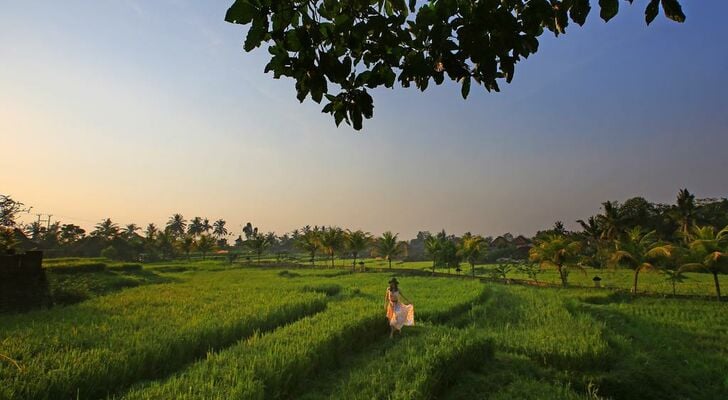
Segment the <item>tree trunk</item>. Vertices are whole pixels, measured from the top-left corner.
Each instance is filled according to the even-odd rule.
[[[639,267],[638,269],[635,270],[634,278],[633,287],[632,291],[633,295],[637,295],[638,276],[640,271]]]
[[[473,263],[471,263],[472,277],[475,278],[475,264]]]
[[[720,303],[721,300],[721,297],[719,281],[717,272],[713,272],[713,274],[716,290],[717,299]]]
[[[433,260],[432,269],[432,276],[436,275],[435,274],[435,264],[436,266],[435,260]]]
[[[389,265],[389,269],[393,268],[392,267],[392,261],[390,257],[387,257]]]
[[[332,269],[335,268],[334,261],[334,253],[332,250],[331,257],[331,265]]]
[[[557,265],[560,278],[562,282],[562,285],[565,289],[567,286],[567,280],[563,272],[563,268],[561,265]]]
[[[672,283],[673,295],[674,296],[676,296],[676,283],[673,279]]]
[[[355,253],[353,254],[354,258],[352,266],[353,266],[353,271],[356,271],[356,266],[357,254]]]

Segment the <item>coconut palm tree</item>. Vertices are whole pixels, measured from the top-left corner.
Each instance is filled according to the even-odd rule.
[[[46,230],[39,221],[35,221],[25,226],[25,234],[30,237],[34,241],[40,241],[42,237]]]
[[[178,238],[184,235],[187,226],[187,222],[181,214],[178,213],[171,216],[166,225],[166,230],[171,233],[174,238]]]
[[[472,276],[475,277],[475,264],[482,254],[483,248],[485,241],[483,237],[479,235],[466,234],[462,237],[459,248],[460,256],[470,264],[471,268]]]
[[[188,234],[183,236],[180,240],[177,241],[177,245],[181,251],[185,253],[188,261],[192,261],[191,260],[190,254],[193,249],[195,245],[195,238],[191,235]]]
[[[681,283],[688,279],[684,274],[685,271],[682,269],[664,269],[663,272],[665,276],[665,280],[671,283],[673,295],[676,295],[676,284]]]
[[[434,277],[436,266],[440,260],[441,256],[442,244],[442,240],[440,240],[438,236],[434,235],[428,235],[424,241],[424,245],[425,253],[433,260],[432,269],[432,273]]]
[[[691,238],[690,239],[691,229],[695,222],[696,205],[695,200],[695,196],[686,189],[682,189],[678,192],[676,204],[673,209],[673,214],[679,225],[678,231],[678,235],[682,237],[685,243],[689,243]]]
[[[321,247],[320,240],[320,232],[318,228],[312,229],[308,226],[303,229],[301,234],[298,235],[294,243],[296,247],[310,255],[310,261],[312,266],[316,265],[315,264],[315,256],[317,252]]]
[[[207,234],[208,233],[213,229],[213,227],[210,223],[209,219],[208,218],[204,218],[202,224],[202,228],[203,232]]]
[[[194,217],[190,222],[187,228],[187,232],[188,234],[193,236],[197,236],[203,233],[204,231],[204,226],[202,218],[198,217]]]
[[[257,257],[257,263],[260,264],[262,254],[272,245],[271,234],[267,234],[259,233],[256,227],[255,233],[248,239],[244,242],[253,250]]]
[[[157,249],[159,250],[163,259],[167,259],[175,255],[175,238],[172,233],[167,230],[157,232],[155,241]]]
[[[112,222],[110,218],[108,218],[99,223],[95,226],[95,230],[90,234],[93,236],[100,237],[107,241],[111,241],[119,235],[119,226],[115,223]]]
[[[344,233],[342,229],[337,227],[329,227],[322,230],[320,237],[320,241],[321,247],[324,251],[330,258],[331,266],[334,267],[334,258],[336,253],[341,249],[344,244]]]
[[[203,260],[207,259],[206,258],[206,254],[214,249],[215,244],[213,238],[208,234],[203,234],[196,240],[195,246],[202,254]]]
[[[717,299],[721,302],[721,295],[718,274],[724,274],[728,273],[728,226],[716,233],[714,228],[710,226],[703,227],[693,227],[691,237],[693,238],[688,245],[688,259],[693,262],[686,263],[681,266],[681,270],[704,270],[709,272],[713,275]]]
[[[158,232],[159,232],[158,229],[154,223],[149,223],[145,230],[145,235],[147,240],[152,241],[154,240]]]
[[[390,270],[392,266],[392,259],[398,256],[404,252],[406,244],[404,242],[398,241],[398,234],[394,234],[390,231],[388,231],[383,233],[381,237],[379,237],[375,243],[375,253],[383,257],[388,261]]]
[[[601,227],[602,231],[601,239],[611,242],[616,239],[621,235],[624,228],[622,216],[620,214],[618,202],[607,201],[602,204],[605,213],[596,216],[597,222]]]
[[[555,268],[559,274],[563,287],[568,286],[568,269],[573,267],[583,271],[583,268],[573,262],[580,251],[582,245],[577,241],[573,241],[565,236],[561,235],[549,235],[537,241],[536,245],[529,250],[529,257],[531,261],[538,262],[542,268]]]
[[[580,235],[584,238],[588,245],[592,245],[596,246],[599,242],[602,236],[602,230],[597,218],[598,217],[592,216],[586,221],[580,219],[576,221],[582,227],[582,231]]]
[[[226,221],[222,219],[219,219],[213,223],[213,236],[217,239],[223,238],[224,237],[228,235],[228,231],[225,226],[226,225]]]
[[[133,238],[137,231],[141,229],[140,227],[133,223],[129,224],[127,224],[124,229],[123,235],[127,238]]]
[[[345,236],[345,245],[346,249],[350,252],[354,259],[352,264],[354,270],[356,267],[356,262],[359,254],[367,248],[371,243],[371,233],[360,230],[355,231],[347,230]]]
[[[579,235],[582,239],[585,245],[582,251],[591,264],[599,267],[603,266],[604,257],[603,256],[606,250],[602,239],[603,231],[598,219],[598,217],[592,216],[586,221],[580,219],[576,221],[583,228]]]
[[[667,260],[673,257],[676,249],[672,245],[661,243],[656,240],[656,231],[644,233],[639,226],[628,231],[623,239],[616,242],[616,249],[610,258],[611,265],[625,265],[631,268],[634,272],[632,293],[637,295],[639,273],[642,271],[650,271],[658,269],[658,262]]]

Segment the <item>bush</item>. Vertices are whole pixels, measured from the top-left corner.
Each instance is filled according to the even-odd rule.
[[[49,272],[56,273],[73,274],[78,273],[101,272],[106,269],[106,264],[101,262],[80,262],[78,263],[54,263],[49,265],[45,265],[44,269]]]
[[[117,249],[112,246],[108,246],[101,251],[100,255],[105,258],[110,259],[117,259],[118,257],[118,253]]]
[[[142,270],[143,268],[141,264],[133,263],[125,263],[123,264],[109,265],[109,269],[114,271],[129,272],[138,272]]]

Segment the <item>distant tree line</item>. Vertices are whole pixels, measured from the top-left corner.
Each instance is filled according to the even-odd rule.
[[[228,240],[231,234],[224,219],[213,221],[198,216],[187,221],[181,214],[173,214],[162,228],[150,223],[143,229],[135,224],[120,226],[108,218],[99,222],[90,233],[76,224],[40,223],[19,224],[18,217],[31,209],[7,195],[0,195],[0,251],[42,249],[52,256],[102,256],[113,259],[153,261],[190,257],[197,253],[204,259],[214,251],[218,251],[231,261],[242,256],[259,263],[265,257],[313,264],[319,259],[334,267],[336,258],[355,269],[362,258],[377,257],[383,259],[391,269],[393,261],[431,261],[433,274],[437,268],[461,273],[461,265],[468,265],[471,274],[476,275],[476,265],[495,262],[522,262],[528,260],[558,271],[563,285],[567,285],[570,270],[585,268],[627,267],[634,270],[633,291],[637,292],[639,272],[660,268],[677,284],[684,278],[683,272],[697,270],[710,272],[714,278],[716,293],[720,296],[718,275],[727,272],[728,240],[728,199],[698,199],[686,189],[681,189],[674,204],[652,203],[639,196],[622,202],[610,201],[603,202],[601,213],[578,221],[580,230],[570,232],[561,221],[529,238],[508,233],[494,238],[470,233],[458,236],[441,231],[436,233],[421,231],[410,241],[399,240],[399,235],[388,231],[377,237],[367,232],[331,226],[307,226],[279,236],[272,232],[263,232],[248,222],[231,245]]]

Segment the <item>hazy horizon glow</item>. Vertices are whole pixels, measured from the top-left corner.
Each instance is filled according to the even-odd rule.
[[[672,203],[679,188],[687,187],[699,197],[728,197],[728,48],[724,46],[726,1],[685,2],[686,24],[669,23],[661,14],[649,28],[644,25],[644,4],[624,5],[616,19],[605,25],[594,8],[584,28],[570,25],[564,37],[543,36],[539,52],[517,66],[514,82],[495,95],[474,88],[465,102],[454,84],[433,87],[424,93],[412,89],[376,90],[374,119],[366,121],[363,133],[336,126],[311,100],[299,105],[291,80],[276,80],[262,72],[268,55],[264,47],[249,55],[241,50],[245,31],[222,20],[232,0],[200,2],[182,0],[98,2],[62,2],[5,3],[0,21],[0,136],[6,147],[0,162],[0,191],[58,220],[89,228],[107,216],[118,223],[163,224],[171,214],[225,219],[236,233],[247,220],[265,231],[287,232],[304,225],[335,225],[377,233],[390,229],[409,239],[420,230],[530,235],[560,220],[573,229],[576,220],[598,213],[601,201],[643,196],[653,202]]]

